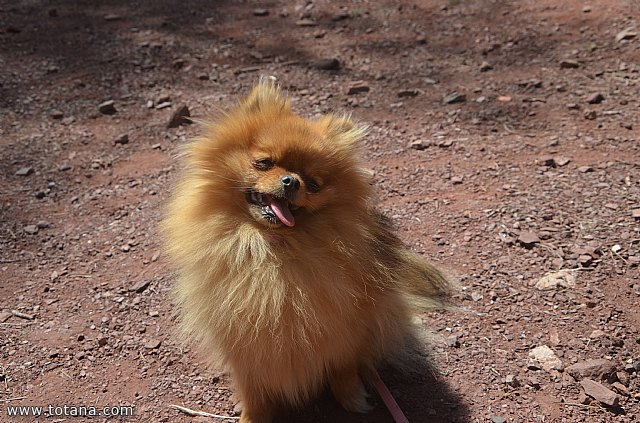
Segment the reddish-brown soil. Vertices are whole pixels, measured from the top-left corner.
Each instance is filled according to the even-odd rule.
[[[640,3],[635,0],[515,0],[335,1],[92,1],[0,1],[0,421],[56,421],[35,417],[9,418],[7,405],[135,405],[135,416],[126,421],[182,422],[209,421],[170,409],[170,403],[224,415],[235,414],[230,377],[207,369],[197,346],[185,344],[176,333],[172,297],[172,265],[164,258],[158,224],[177,169],[173,156],[187,139],[198,134],[197,125],[166,128],[173,111],[185,103],[195,118],[207,119],[249,90],[261,74],[275,75],[291,96],[295,110],[308,117],[329,111],[346,111],[372,129],[364,144],[365,161],[377,180],[380,208],[395,221],[402,240],[458,277],[462,288],[457,310],[421,316],[434,367],[418,366],[405,376],[389,368],[381,372],[411,422],[636,422],[640,417],[640,39]],[[391,422],[391,417],[374,394],[375,411],[365,416],[346,413],[327,395],[302,410],[286,412],[280,422]],[[585,390],[574,365],[601,358],[609,368],[584,376],[617,394],[617,405],[607,406]],[[535,285],[544,274],[562,269],[575,269],[573,286],[539,290]],[[547,346],[556,361],[548,365],[531,356]],[[340,69],[319,69],[318,60],[339,59]],[[115,114],[101,114],[99,104],[113,99]],[[465,100],[448,104],[443,98],[457,91]],[[369,91],[347,94],[355,82]],[[115,143],[124,134],[129,143]]]

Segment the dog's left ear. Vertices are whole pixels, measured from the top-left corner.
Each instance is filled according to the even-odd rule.
[[[348,115],[337,115],[330,114],[322,117],[318,120],[318,123],[330,141],[340,146],[350,149],[355,149],[361,138],[365,135],[367,128],[363,126],[358,126],[352,121]]]
[[[252,91],[242,103],[241,107],[249,112],[270,111],[285,111],[290,109],[290,103],[286,95],[282,94],[278,85],[274,77],[265,77],[263,76]]]

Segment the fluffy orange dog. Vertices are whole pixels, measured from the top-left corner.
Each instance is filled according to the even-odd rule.
[[[213,364],[228,366],[244,404],[241,423],[270,423],[278,406],[304,403],[327,383],[338,401],[348,410],[362,412],[368,409],[364,383],[382,360],[402,346],[411,332],[412,313],[417,307],[436,306],[449,294],[450,285],[441,272],[404,246],[390,230],[387,221],[372,209],[372,189],[369,176],[363,171],[356,152],[364,130],[343,116],[328,115],[315,120],[302,119],[291,111],[289,101],[272,81],[265,79],[233,110],[206,128],[206,134],[192,142],[185,151],[186,170],[177,187],[164,224],[170,252],[179,265],[178,293],[184,330],[210,347]]]

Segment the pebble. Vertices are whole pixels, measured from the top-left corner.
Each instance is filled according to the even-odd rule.
[[[505,378],[505,383],[510,386],[514,388],[518,388],[521,385],[519,379],[514,375],[507,375]]]
[[[565,371],[575,379],[580,380],[586,378],[604,380],[610,380],[615,375],[616,369],[614,364],[612,361],[605,359],[593,359],[576,363],[567,367]]]
[[[480,65],[479,70],[482,72],[486,72],[493,69],[493,66],[487,62],[485,61]]]
[[[352,95],[365,92],[369,92],[370,91],[370,87],[363,81],[353,81],[349,86],[347,91],[347,95]]]
[[[540,243],[540,240],[538,236],[535,232],[529,231],[522,231],[519,235],[517,239],[517,240],[523,247],[528,248],[533,248],[534,244]]]
[[[13,314],[9,312],[3,311],[5,312],[0,312],[0,323],[3,323],[7,321]]]
[[[181,105],[173,114],[167,126],[169,128],[174,128],[178,127],[182,125],[189,124],[192,122],[190,118],[189,120],[190,114],[189,108],[185,105]]]
[[[432,145],[430,141],[422,140],[413,140],[409,145],[410,149],[420,150],[424,150]]]
[[[313,27],[317,25],[317,24],[314,20],[306,18],[305,19],[301,19],[297,21],[296,20],[296,25],[302,27]]]
[[[37,225],[27,225],[23,227],[24,232],[31,235],[34,235],[38,233],[39,229]]]
[[[155,109],[159,110],[171,107],[172,103],[169,101],[159,102],[155,107]]]
[[[571,269],[564,269],[557,271],[553,272],[549,272],[536,282],[535,288],[542,291],[547,291],[556,289],[561,288],[571,288],[575,286],[575,271]]]
[[[632,28],[628,28],[616,34],[615,38],[617,42],[620,42],[624,40],[630,40],[636,37],[637,36],[637,32],[633,31],[633,29]]]
[[[585,110],[583,115],[585,119],[590,120],[595,120],[597,117],[597,112],[594,110]]]
[[[579,67],[579,63],[577,61],[566,59],[560,61],[560,68],[565,69],[574,69]]]
[[[336,58],[330,58],[326,59],[321,59],[316,61],[312,63],[312,67],[321,70],[337,70],[341,68],[341,62]]]
[[[16,317],[21,318],[27,320],[34,320],[35,318],[35,316],[34,315],[18,311],[19,310],[12,310],[11,313]]]
[[[57,120],[61,119],[64,117],[64,113],[62,111],[58,110],[52,110],[50,113],[50,117]]]
[[[407,97],[415,97],[420,94],[420,90],[416,89],[404,89],[399,91],[398,91],[397,95],[402,98]]]
[[[447,95],[443,98],[443,103],[448,104],[452,104],[461,103],[466,101],[466,95],[462,94],[458,92],[454,92]]]
[[[103,347],[107,345],[107,341],[108,341],[107,337],[99,337],[97,341],[99,347]]]
[[[586,173],[593,172],[593,167],[589,166],[582,166],[578,168],[578,171],[582,173]]]
[[[534,360],[538,362],[543,369],[547,371],[554,370],[562,370],[563,368],[562,361],[559,359],[551,348],[545,345],[536,347],[529,352],[529,357]]]
[[[154,339],[150,339],[145,342],[144,347],[148,349],[157,349],[161,344],[161,340]]]
[[[73,169],[71,165],[67,163],[62,163],[58,168],[59,171],[65,171]]]
[[[500,416],[493,416],[491,419],[492,423],[506,423],[506,419]]]
[[[253,15],[255,16],[262,17],[267,16],[269,15],[269,11],[268,9],[258,8],[253,10]]]
[[[619,400],[619,396],[614,392],[599,383],[589,379],[585,379],[579,382],[587,395],[595,399],[600,402],[610,406],[616,406]]]
[[[129,143],[129,139],[128,134],[121,134],[114,140],[115,144],[123,145]]]
[[[151,281],[148,279],[141,279],[128,289],[131,291],[134,291],[138,293],[141,293],[145,291],[148,287],[149,286]]]
[[[116,113],[117,111],[115,107],[115,104],[113,100],[109,100],[100,104],[98,107],[99,112],[106,115],[112,115]]]
[[[594,93],[587,98],[587,102],[590,104],[599,104],[606,98],[600,93]]]
[[[21,167],[17,172],[16,170],[15,175],[20,176],[28,176],[32,174],[34,170],[32,167]]]

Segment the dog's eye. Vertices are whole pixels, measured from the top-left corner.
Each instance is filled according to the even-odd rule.
[[[320,187],[318,183],[314,180],[313,179],[309,179],[305,181],[305,183],[307,191],[311,192],[312,193],[316,193],[320,191]]]
[[[270,159],[261,159],[253,161],[253,165],[256,169],[264,171],[269,170],[274,167],[274,162]]]

